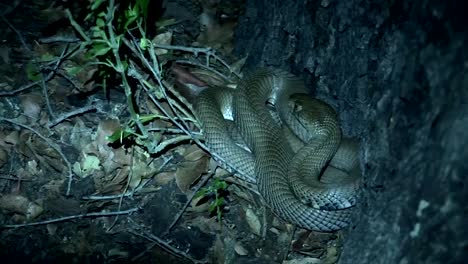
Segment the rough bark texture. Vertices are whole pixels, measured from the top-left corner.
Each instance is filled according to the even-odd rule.
[[[361,139],[361,159],[365,184],[355,226],[349,230],[340,263],[462,263],[468,252],[467,212],[468,132],[468,49],[466,28],[468,21],[462,1],[441,2],[428,0],[420,1],[364,1],[358,0],[336,1],[331,0],[315,1],[248,0],[245,14],[235,37],[238,55],[249,55],[247,64],[251,67],[263,65],[287,69],[304,76],[313,94],[333,105],[340,113],[344,133]]]

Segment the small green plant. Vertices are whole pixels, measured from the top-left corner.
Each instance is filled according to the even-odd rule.
[[[211,200],[209,207],[209,212],[213,214],[215,213],[217,217],[218,222],[221,222],[222,217],[222,213],[225,205],[225,201],[224,197],[226,194],[228,185],[225,181],[218,178],[215,178],[213,182],[210,186],[202,188],[196,195],[195,198],[202,197],[202,196],[206,198]]]
[[[128,32],[132,31],[138,36],[145,33],[140,31],[131,29],[137,29],[139,25],[146,27],[146,20],[148,12],[148,6],[149,0],[132,0],[120,1],[115,6],[113,1],[97,0],[90,4],[88,8],[89,12],[85,20],[93,24],[91,28],[92,33],[88,43],[89,47],[87,52],[88,58],[96,58],[98,61],[98,76],[101,81],[102,86],[107,89],[108,80],[115,80],[118,75],[126,72],[128,68],[128,52],[123,47],[122,39]]]
[[[204,149],[207,149],[199,139],[200,125],[196,119],[190,111],[190,107],[181,100],[171,85],[170,78],[166,79],[169,69],[173,62],[197,65],[212,74],[221,76],[225,80],[229,80],[230,74],[239,75],[210,48],[188,47],[171,45],[172,37],[171,31],[164,32],[166,26],[178,23],[174,20],[160,20],[157,10],[150,9],[152,5],[157,5],[158,1],[140,0],[93,0],[87,10],[87,16],[81,24],[75,20],[69,9],[65,10],[71,24],[82,39],[77,53],[83,54],[88,66],[93,66],[92,84],[93,88],[101,86],[107,95],[115,88],[123,89],[126,99],[127,109],[130,115],[129,119],[117,130],[107,138],[112,145],[119,146],[136,146],[141,147],[154,156],[170,147],[175,146],[183,142],[194,141]],[[174,124],[174,128],[152,122],[160,120]],[[225,73],[221,72],[214,67],[226,67]],[[32,68],[29,76],[34,77]],[[80,69],[73,69],[74,73]],[[152,111],[153,105],[157,108]]]
[[[129,70],[130,58],[135,56],[129,48],[124,43],[125,39],[145,39],[146,20],[148,13],[148,8],[149,0],[126,0],[122,1],[108,0],[97,0],[92,2],[88,7],[88,14],[85,21],[91,24],[90,31],[86,32],[72,17],[69,10],[67,10],[71,23],[83,38],[82,47],[90,63],[97,66],[97,73],[92,79],[108,93],[111,87],[122,87],[126,93],[127,104],[131,117],[129,125],[124,127],[121,131],[117,131],[110,138],[111,143],[119,140],[121,141],[131,137],[143,140],[149,139],[147,133],[143,126],[146,118],[140,117],[138,108],[135,104],[134,92],[135,90],[134,79],[130,77]]]

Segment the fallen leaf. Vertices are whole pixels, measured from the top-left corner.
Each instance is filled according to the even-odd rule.
[[[6,45],[0,45],[0,56],[5,64],[9,64],[10,62],[10,55],[9,57],[10,52],[10,48]]]
[[[5,151],[2,149],[0,149],[0,168],[2,168],[6,163],[8,159],[7,160],[7,155],[6,151]]]
[[[0,209],[7,211],[7,212],[18,213],[26,217],[27,221],[33,219],[40,215],[43,211],[42,207],[36,203],[29,200],[28,198],[21,195],[8,194],[0,196]]]
[[[207,154],[196,145],[191,145],[184,153],[184,161],[180,163],[176,171],[176,182],[180,190],[185,193],[189,190],[191,185],[206,171],[209,163],[209,158]]]
[[[259,236],[261,235],[261,225],[260,221],[258,217],[253,211],[252,209],[248,208],[247,207],[246,214],[246,220],[253,233]]]
[[[241,244],[243,243],[237,242],[236,243],[234,247],[235,252],[239,255],[242,256],[248,255],[248,250]]]
[[[153,39],[153,43],[163,45],[170,45],[172,41],[172,32],[168,32],[162,33],[158,35]],[[162,49],[156,48],[155,51],[156,55],[162,55],[168,53],[168,50],[166,49]]]

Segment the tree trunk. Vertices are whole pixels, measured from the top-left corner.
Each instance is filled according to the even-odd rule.
[[[250,67],[267,66],[286,69],[303,76],[313,95],[328,102],[339,112],[344,134],[361,139],[360,157],[362,164],[364,184],[354,226],[348,232],[340,263],[462,263],[468,252],[467,212],[468,132],[468,74],[467,9],[454,1],[442,3],[430,0],[416,1],[362,1],[358,0],[336,1],[331,0],[313,1],[248,0],[246,10],[236,33],[236,51],[239,56],[249,55],[247,63]]]

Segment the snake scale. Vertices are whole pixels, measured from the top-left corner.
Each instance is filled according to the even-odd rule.
[[[211,87],[202,91],[196,96],[194,104],[195,115],[201,124],[205,141],[211,152],[222,166],[249,181],[255,181],[259,192],[267,206],[283,219],[300,227],[312,230],[327,232],[341,229],[350,224],[350,208],[355,205],[355,198],[360,176],[357,154],[357,144],[351,140],[342,138],[337,116],[333,109],[324,102],[308,97],[303,82],[294,76],[282,71],[269,69],[259,69],[241,79],[236,90]],[[291,127],[297,138],[293,139],[289,134],[287,126]],[[275,112],[268,108],[267,103],[273,105]],[[238,137],[233,136],[233,126]],[[242,138],[243,142],[239,144],[238,136]],[[278,117],[282,123],[277,122]]]

